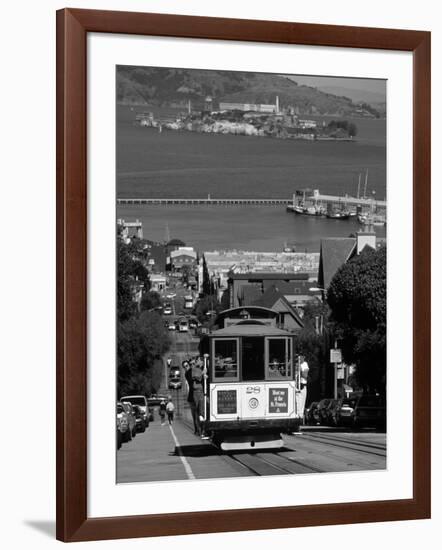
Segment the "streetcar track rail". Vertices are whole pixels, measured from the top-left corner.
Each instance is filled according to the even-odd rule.
[[[315,473],[325,473],[325,470],[323,470],[313,466],[305,464],[304,462],[297,460],[293,457],[285,456],[280,453],[274,453],[278,456],[284,459],[294,463],[302,467],[310,470]]]
[[[227,453],[222,451],[215,445],[212,443],[210,444],[214,446],[219,450],[220,456],[228,461],[230,459],[234,461],[257,476],[268,475],[260,473],[255,467],[243,459],[241,461],[241,457],[248,456],[252,458],[253,457],[277,470],[281,471],[281,474],[288,474],[293,475],[303,473],[301,472],[294,472],[263,457],[261,453],[259,453],[252,455],[243,451],[236,453],[229,452]],[[270,456],[276,456],[283,460],[297,465],[306,470],[304,473],[323,473],[326,471],[307,464],[292,457],[286,456],[280,452],[275,451],[270,454]],[[193,428],[187,420],[181,419],[189,431],[193,432]]]
[[[357,444],[353,443],[344,445],[339,443],[339,441],[334,439],[328,438],[313,437],[305,434],[304,436],[311,441],[316,441],[321,444],[326,445],[333,446],[339,448],[348,449],[357,452],[378,456],[385,458],[386,456],[386,448],[380,447],[375,447],[373,449],[385,451],[383,452],[375,452],[375,450],[368,449],[367,447],[371,447],[373,446],[363,444],[358,442]],[[364,447],[366,448],[359,448]]]
[[[303,435],[308,437],[312,439],[321,439],[325,440],[336,441],[353,445],[367,447],[380,450],[386,450],[386,445],[381,444],[379,443],[375,443],[356,441],[352,439],[346,438],[341,438],[327,436],[322,434],[318,435],[310,433],[305,433],[304,431]]]

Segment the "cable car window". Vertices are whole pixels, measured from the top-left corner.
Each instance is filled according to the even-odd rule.
[[[266,365],[267,379],[292,379],[291,347],[291,341],[287,338],[268,338],[267,342]]]
[[[213,363],[214,367],[214,379],[233,380],[238,380],[238,339],[215,339],[213,342],[213,355],[214,359]]]

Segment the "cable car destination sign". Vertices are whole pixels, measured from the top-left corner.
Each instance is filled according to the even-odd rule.
[[[269,413],[288,413],[288,388],[269,388]]]

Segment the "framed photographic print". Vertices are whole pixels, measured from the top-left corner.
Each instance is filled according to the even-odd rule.
[[[428,518],[430,511],[430,38],[427,32],[151,14],[65,9],[57,14],[57,539],[72,541]]]

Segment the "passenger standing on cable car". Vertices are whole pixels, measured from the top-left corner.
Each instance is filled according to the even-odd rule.
[[[199,430],[199,427],[197,421],[197,415],[194,398],[194,383],[192,375],[192,371],[193,369],[191,364],[187,361],[183,361],[182,365],[185,371],[184,377],[186,381],[188,393],[187,397],[187,401],[190,406],[192,416],[194,428],[194,433],[197,434]]]
[[[205,400],[204,391],[204,379],[206,375],[202,359],[199,356],[192,367],[193,393],[195,408],[195,415],[194,422],[196,419],[196,433],[203,439],[208,439],[207,435],[204,432],[204,427],[203,423],[204,417]]]
[[[308,380],[309,368],[308,364],[304,356],[300,356],[299,361],[300,391],[301,389],[300,396],[301,396],[300,403],[300,411],[304,410],[305,405],[306,401]]]

